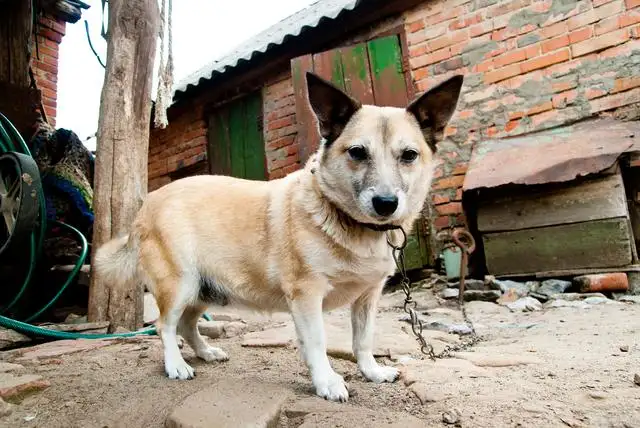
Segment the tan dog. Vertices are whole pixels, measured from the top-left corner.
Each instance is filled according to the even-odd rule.
[[[401,226],[408,231],[420,213],[432,182],[434,147],[456,106],[463,79],[458,75],[427,92],[405,109],[362,105],[332,85],[309,72],[307,82],[310,104],[317,117],[324,143],[303,169],[278,180],[259,182],[220,176],[197,176],[178,180],[149,194],[137,216],[130,235],[107,243],[96,253],[95,266],[114,288],[126,281],[145,283],[155,296],[161,313],[157,325],[164,348],[165,371],[170,378],[190,379],[195,373],[182,357],[175,334],[180,334],[204,361],[220,361],[229,358],[221,349],[209,346],[198,332],[197,321],[208,305],[237,303],[266,311],[291,311],[303,356],[318,395],[332,401],[347,401],[348,393],[343,378],[332,369],[327,354],[322,312],[351,304],[354,354],[363,376],[373,382],[393,382],[399,373],[394,367],[379,366],[372,354],[375,311],[385,281],[396,271],[386,234],[398,241],[401,233],[390,228]]]

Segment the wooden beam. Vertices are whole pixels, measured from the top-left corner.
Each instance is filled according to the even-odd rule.
[[[31,8],[31,1],[14,1],[3,4],[2,11],[0,15],[0,82],[10,83],[20,88],[25,88],[29,86],[29,65],[30,61],[32,25]]]
[[[102,91],[97,140],[97,152],[95,174],[95,220],[93,234],[93,248],[97,248],[112,238],[128,233],[130,228],[146,194],[148,175],[147,171],[152,78],[159,24],[159,10],[156,0],[109,0],[108,50],[105,78]],[[140,284],[132,284],[122,288],[113,288],[95,273],[91,277],[88,312],[90,321],[111,321],[110,328],[114,329],[120,326],[132,330],[142,327],[143,311],[143,296]]]

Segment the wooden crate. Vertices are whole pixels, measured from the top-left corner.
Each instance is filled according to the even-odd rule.
[[[624,186],[620,171],[587,180],[576,180],[559,185],[530,186],[491,198],[481,198],[478,207],[478,229],[482,237],[488,273],[495,275],[526,275],[550,271],[570,271],[579,269],[625,267],[631,264],[635,250]]]

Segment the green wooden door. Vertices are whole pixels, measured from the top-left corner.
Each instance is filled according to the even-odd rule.
[[[317,129],[316,121],[308,103],[305,79],[305,71],[311,71],[331,82],[365,104],[384,106],[406,107],[409,101],[408,89],[402,63],[402,53],[399,36],[394,35],[376,39],[360,44],[340,48],[316,54],[299,57],[292,60],[292,71],[296,103],[296,117],[298,125],[298,141],[300,141],[300,161],[304,163],[310,155],[317,150],[320,139]],[[416,269],[432,263],[432,258],[424,231],[422,220],[418,220],[413,232],[409,237],[406,252],[406,264],[408,269]]]
[[[266,176],[264,143],[262,129],[262,99],[261,94],[257,92],[226,104],[216,110],[210,115],[208,132],[209,140],[209,156],[210,170],[214,174],[230,175],[236,177],[257,180],[264,180]]]

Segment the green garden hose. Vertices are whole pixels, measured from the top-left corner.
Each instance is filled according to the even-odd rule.
[[[60,289],[46,305],[29,317],[23,322],[0,315],[0,326],[14,330],[29,336],[53,339],[100,339],[120,337],[130,337],[138,335],[149,335],[156,334],[155,326],[133,332],[108,334],[94,334],[74,333],[52,330],[28,324],[46,311],[55,303],[75,278],[85,261],[88,251],[88,244],[86,238],[76,228],[64,223],[56,221],[54,223],[71,231],[79,238],[81,245],[81,254],[72,271]],[[4,308],[0,309],[0,313],[3,313],[15,305],[21,298],[31,282],[37,261],[41,254],[44,239],[47,228],[45,199],[43,191],[40,187],[38,197],[40,204],[40,227],[31,233],[29,249],[29,267],[24,281],[15,297]],[[0,113],[0,153],[14,151],[31,156],[30,150],[18,132],[8,119]],[[14,141],[18,143],[19,147],[15,146]],[[210,319],[207,315],[206,319]]]

